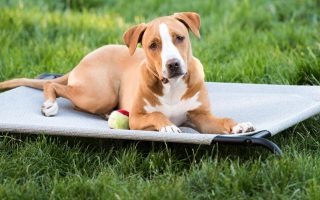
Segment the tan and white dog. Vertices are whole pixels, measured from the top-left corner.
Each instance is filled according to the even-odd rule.
[[[15,79],[0,83],[0,89],[8,89],[20,86],[27,86],[44,90],[45,101],[41,108],[42,113],[46,116],[55,116],[58,111],[57,97],[63,97],[69,99],[74,105],[76,109],[95,114],[107,115],[115,109],[124,109],[129,111],[130,115],[129,119],[130,129],[143,130],[152,130],[170,133],[178,133],[182,131],[177,127],[183,124],[191,126],[203,133],[239,133],[253,131],[255,127],[250,123],[237,123],[232,119],[215,117],[211,112],[207,91],[205,86],[203,66],[199,60],[192,55],[192,50],[188,32],[190,30],[196,37],[200,38],[200,17],[197,13],[186,12],[158,18],[146,24],[142,23],[131,28],[122,36],[126,45],[106,45],[88,54],[81,61],[71,72],[59,78],[51,80]],[[138,43],[142,43],[142,48],[137,48]]]

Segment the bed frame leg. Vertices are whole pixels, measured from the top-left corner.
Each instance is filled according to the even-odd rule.
[[[269,150],[275,154],[282,157],[283,155],[283,153],[279,147],[274,143],[269,140],[266,139],[261,137],[247,136],[226,136],[220,135],[222,136],[217,136],[213,139],[212,143],[224,144],[235,145],[253,146],[261,146],[268,149]]]

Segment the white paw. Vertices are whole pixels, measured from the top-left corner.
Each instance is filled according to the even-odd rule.
[[[239,123],[235,126],[232,128],[232,132],[233,134],[242,133],[250,132],[255,131],[255,128],[251,122],[245,122],[243,123]]]
[[[177,126],[173,125],[169,126],[166,126],[161,128],[159,132],[164,133],[182,133],[182,132]]]
[[[41,108],[41,111],[44,116],[48,117],[55,116],[58,112],[59,108],[57,102],[55,101],[53,102],[49,100],[48,100],[44,102]]]

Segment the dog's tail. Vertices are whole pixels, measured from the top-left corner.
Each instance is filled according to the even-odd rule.
[[[23,78],[8,80],[9,81],[0,82],[0,91],[2,90],[6,90],[14,88],[21,86],[25,86],[34,88],[39,89],[43,89],[44,84],[49,81],[52,82],[59,83],[65,85],[66,85],[68,81],[69,74],[70,73],[66,74],[61,77],[60,77],[53,79],[48,80],[34,79]]]

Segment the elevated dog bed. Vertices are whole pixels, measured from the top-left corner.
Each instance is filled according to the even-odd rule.
[[[58,99],[59,109],[58,115],[54,117],[44,117],[41,113],[40,108],[44,100],[42,91],[25,87],[21,87],[0,93],[0,132],[11,132],[41,134],[117,139],[155,141],[200,144],[210,145],[216,143],[252,145],[258,145],[263,146],[279,154],[282,154],[281,150],[273,143],[265,138],[276,134],[316,114],[320,113],[320,86],[299,86],[277,85],[248,84],[228,83],[207,83],[211,103],[214,114],[218,116],[230,117],[239,122],[245,122],[249,121],[253,123],[257,129],[256,132],[231,135],[200,134],[189,128],[182,128],[184,133],[178,134],[167,134],[150,131],[124,130],[109,129],[106,121],[100,117],[74,110],[72,104],[68,100],[61,98]],[[45,75],[40,78],[50,77]]]

